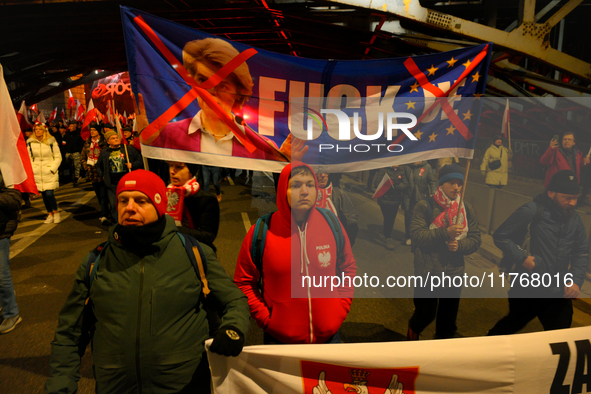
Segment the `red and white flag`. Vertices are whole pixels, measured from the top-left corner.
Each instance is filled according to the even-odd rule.
[[[381,197],[382,196],[391,188],[394,183],[388,175],[389,174],[385,173],[372,198],[376,199]]]
[[[505,138],[508,138],[508,135],[510,127],[509,122],[510,122],[509,109],[509,99],[507,99],[506,104],[506,105],[503,116],[502,125],[502,133]]]
[[[123,125],[126,126],[127,126],[128,118],[127,113],[126,115],[126,111],[124,111],[123,116]]]
[[[96,122],[98,118],[98,114],[97,111],[94,106],[92,99],[90,99],[87,112],[81,130],[81,136],[84,141],[90,137],[90,133],[88,127],[88,126],[92,121]]]
[[[118,136],[121,142],[122,143],[126,145],[128,144],[128,142],[122,133],[122,128],[121,123],[119,117],[116,117],[116,128]]]
[[[29,107],[29,109],[37,114],[39,112],[38,109],[37,103],[33,104],[33,105]]]
[[[67,108],[69,109],[73,109],[76,105],[76,101],[74,98],[70,89],[68,89],[69,95]]]
[[[57,115],[57,108],[56,106],[50,115],[49,118],[49,122],[50,122],[56,119]]]
[[[0,64],[0,146],[2,146],[2,155],[0,155],[0,169],[6,185],[14,188],[23,192],[39,194],[35,182],[31,164],[22,132],[14,110],[8,89],[4,79],[2,66]]]
[[[43,111],[39,111],[39,114],[35,122],[36,123],[40,123],[44,124],[47,123],[47,122],[44,116]]]
[[[61,119],[65,121],[66,117],[65,116],[65,112],[64,108],[62,108],[61,113]]]
[[[31,125],[28,119],[28,112],[25,103],[24,99],[21,103],[21,107],[17,113],[17,119],[22,132],[23,131],[31,127]]]
[[[77,105],[78,103],[75,119],[76,121],[80,121],[83,119],[84,115],[84,108],[79,100],[77,100]]]
[[[112,112],[111,102],[108,99],[107,102],[105,112],[106,123],[113,123],[111,112]]]

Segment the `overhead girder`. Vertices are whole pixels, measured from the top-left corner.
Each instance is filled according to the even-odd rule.
[[[377,10],[395,15],[399,18],[416,22],[432,28],[437,28],[483,42],[491,42],[496,46],[525,55],[544,62],[555,68],[575,76],[591,83],[591,64],[555,49],[551,47],[548,38],[551,29],[555,25],[584,0],[571,0],[543,23],[535,23],[535,0],[522,0],[523,8],[521,17],[522,23],[510,32],[504,31],[423,7],[418,0],[329,0],[333,2]]]

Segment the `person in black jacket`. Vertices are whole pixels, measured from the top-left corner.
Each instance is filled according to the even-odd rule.
[[[583,223],[575,209],[580,191],[575,172],[568,170],[562,170],[553,175],[549,183],[546,192],[535,197],[534,201],[527,203],[516,210],[493,234],[495,245],[502,250],[504,256],[501,266],[511,272],[509,279],[516,278],[509,289],[509,314],[503,318],[489,331],[488,335],[501,335],[515,333],[537,316],[545,330],[569,328],[572,322],[572,300],[577,298],[584,281],[588,263],[588,241]],[[529,226],[530,244],[529,252],[521,248]]]
[[[1,172],[0,173],[0,305],[2,308],[2,319],[0,322],[0,334],[4,334],[13,330],[23,319],[20,317],[10,270],[9,252],[10,244],[10,239],[17,227],[18,223],[18,217],[22,201],[21,193],[17,190],[5,186]]]
[[[68,130],[63,138],[61,142],[64,146],[65,155],[64,156],[66,162],[69,167],[72,182],[75,187],[79,179],[82,166],[81,159],[81,152],[85,141],[80,137],[80,130],[78,130],[75,123],[71,123]]]
[[[377,194],[374,194],[374,198],[376,198],[382,212],[383,218],[383,232],[385,240],[385,247],[389,250],[394,250],[394,241],[391,236],[397,214],[404,198],[404,194],[409,185],[407,174],[403,166],[397,165],[380,169],[374,178],[373,184]],[[381,194],[383,185],[391,185],[385,193]]]
[[[106,187],[111,209],[112,223],[117,223],[116,193],[118,182],[126,173],[143,168],[143,164],[141,154],[134,148],[128,145],[126,149],[121,146],[121,142],[117,133],[113,131],[108,131],[104,133],[104,137],[109,145],[101,151],[100,155],[95,167],[99,176],[103,177],[104,183]]]
[[[216,197],[212,194],[201,188],[196,179],[198,171],[198,165],[189,163],[175,162],[168,162],[171,183],[168,187],[167,192],[169,199],[167,210],[175,219],[179,232],[185,234],[191,235],[199,241],[211,247],[215,251],[216,249],[213,243],[218,233],[220,217],[220,212],[219,203]],[[183,189],[182,193],[178,189]]]

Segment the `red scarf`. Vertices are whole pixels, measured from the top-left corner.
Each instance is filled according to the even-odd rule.
[[[457,215],[458,218],[456,223],[463,224],[462,233],[455,239],[459,240],[464,238],[467,236],[468,228],[466,217],[466,212],[464,203],[463,202],[458,216],[458,207],[461,195],[459,193],[455,200],[451,200],[443,191],[441,185],[433,196],[436,202],[443,208],[443,212],[436,217],[430,225],[430,229],[439,228],[446,228],[452,225],[451,221],[453,221]]]
[[[195,177],[194,177],[181,186],[174,186],[170,183],[167,187],[167,199],[168,197],[167,213],[175,219],[176,226],[182,226],[194,229],[195,227],[192,218],[188,209],[184,204],[184,199],[193,195],[199,191],[200,186]]]
[[[87,164],[91,165],[95,165],[100,155],[101,150],[99,145],[100,137],[99,137],[95,139],[92,139],[90,143],[88,155]]]
[[[332,182],[325,188],[318,188],[316,206],[328,209],[334,213],[338,217],[336,209],[332,201]]]

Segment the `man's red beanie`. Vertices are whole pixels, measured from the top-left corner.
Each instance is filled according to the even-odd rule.
[[[143,193],[149,197],[158,212],[159,216],[165,215],[167,206],[166,188],[162,179],[152,172],[141,169],[138,169],[124,175],[119,182],[117,188],[116,193],[117,197],[121,192],[128,191],[138,191]]]

